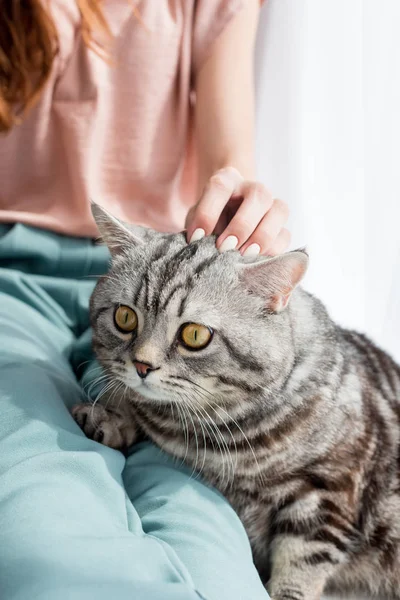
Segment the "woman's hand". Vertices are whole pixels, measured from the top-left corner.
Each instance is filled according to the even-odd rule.
[[[222,252],[236,247],[245,256],[255,256],[260,253],[271,255],[282,253],[290,243],[290,233],[284,228],[288,215],[287,205],[280,200],[274,199],[268,190],[261,184],[252,180],[255,172],[254,155],[254,49],[260,5],[260,0],[248,0],[208,50],[207,57],[194,74],[194,80],[196,96],[195,113],[199,189],[205,188],[199,201],[189,212],[186,222],[188,242],[213,233],[218,234],[217,247]],[[220,168],[226,165],[235,165],[245,177],[232,167]]]
[[[255,256],[259,254],[275,255],[284,252],[290,243],[290,232],[284,228],[289,213],[287,204],[281,200],[273,198],[271,194],[261,183],[244,180],[236,168],[228,167],[218,171],[210,178],[198,203],[189,211],[186,223],[188,243],[215,232],[218,236],[216,244],[220,252],[238,248],[243,256]]]

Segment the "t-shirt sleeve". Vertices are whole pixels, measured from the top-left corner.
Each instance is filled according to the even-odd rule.
[[[196,73],[207,57],[213,43],[232,19],[244,6],[245,0],[195,0],[193,25],[192,48],[192,64],[193,72]]]

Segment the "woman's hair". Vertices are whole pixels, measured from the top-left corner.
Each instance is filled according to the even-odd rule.
[[[38,0],[1,0],[0,17],[0,132],[6,132],[19,122],[25,113],[37,100],[50,75],[54,59],[58,51],[58,36],[56,28],[48,8],[49,0]],[[101,30],[110,36],[110,31],[102,11],[102,0],[76,0],[81,16],[81,26],[82,36],[86,44],[97,52],[102,52],[102,48],[93,40],[93,30]]]

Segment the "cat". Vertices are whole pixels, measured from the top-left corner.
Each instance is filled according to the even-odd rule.
[[[330,318],[321,302],[298,286],[307,269],[308,257],[302,249],[275,257],[243,258],[237,250],[219,254],[212,236],[188,245],[183,234],[163,234],[121,223],[95,204],[92,210],[102,236],[112,254],[110,273],[100,278],[90,301],[94,349],[107,374],[125,390],[113,405],[85,404],[74,406],[72,413],[87,435],[114,448],[127,448],[143,433],[166,452],[186,462],[227,497],[246,527],[258,571],[273,600],[319,600],[324,589],[361,590],[400,598],[400,366],[362,335],[339,327]]]

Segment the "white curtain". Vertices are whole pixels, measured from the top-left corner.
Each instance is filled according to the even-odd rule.
[[[400,0],[268,0],[262,10],[256,52],[257,112],[257,156],[259,177],[275,195],[288,201],[291,209],[291,228],[294,246],[307,245],[310,255],[310,268],[304,286],[321,298],[339,323],[365,332],[400,361],[400,81]]]

